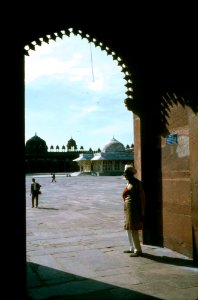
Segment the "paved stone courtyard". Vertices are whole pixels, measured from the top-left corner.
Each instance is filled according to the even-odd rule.
[[[56,182],[51,183],[51,175],[39,175],[34,176],[41,185],[42,194],[40,196],[38,208],[31,208],[30,187],[32,176],[26,176],[26,227],[27,277],[27,290],[28,298],[33,300],[42,299],[60,300],[67,299],[106,299],[119,300],[137,299],[198,300],[198,268],[194,267],[190,259],[166,248],[160,248],[148,245],[143,245],[144,256],[132,258],[122,252],[128,249],[128,241],[126,233],[123,229],[123,206],[121,194],[126,182],[122,176],[75,176],[67,177],[61,174],[56,176]]]

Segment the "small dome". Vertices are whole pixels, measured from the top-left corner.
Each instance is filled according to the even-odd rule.
[[[73,149],[71,148],[76,149],[77,149],[76,141],[71,137],[72,138],[68,141],[67,146],[68,149]]]
[[[124,145],[117,140],[114,137],[103,147],[102,152],[121,152],[125,151],[125,149]]]
[[[34,136],[27,141],[26,144],[25,149],[26,147],[26,152],[29,153],[43,153],[47,152],[47,146],[45,141],[35,134],[35,136]]]

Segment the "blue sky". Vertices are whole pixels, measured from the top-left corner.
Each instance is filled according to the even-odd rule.
[[[98,47],[77,35],[71,34],[55,41],[51,40],[48,45],[44,42],[42,46],[36,46],[36,51],[29,51],[29,56],[25,56],[25,142],[36,134],[46,141],[48,147],[57,146],[61,147],[66,144],[71,137],[77,142],[78,150],[82,145],[85,150],[91,147],[93,150],[102,149],[105,144],[113,137],[125,145],[134,143],[133,134],[133,117],[132,112],[128,111],[123,102],[126,97],[125,93],[126,91],[124,75],[117,63],[112,57]]]

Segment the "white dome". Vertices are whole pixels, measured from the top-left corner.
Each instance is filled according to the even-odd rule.
[[[125,151],[125,149],[124,145],[117,140],[114,137],[103,147],[102,152],[121,152]]]

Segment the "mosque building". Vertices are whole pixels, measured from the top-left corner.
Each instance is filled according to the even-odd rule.
[[[52,173],[57,172],[74,172],[78,170],[78,165],[72,160],[78,157],[79,152],[77,150],[77,146],[75,141],[72,137],[66,144],[61,147],[57,146],[50,146],[49,151],[45,140],[41,139],[35,132],[35,136],[26,141],[25,148],[25,173],[35,173],[48,172]]]
[[[133,148],[127,147],[125,148],[123,144],[118,141],[113,137],[101,150],[94,151],[90,148],[87,152],[81,146],[79,151],[75,140],[71,137],[67,144],[61,148],[57,145],[54,149],[52,145],[49,150],[45,140],[44,140],[36,134],[26,142],[25,149],[25,167],[26,173],[43,172],[64,172],[68,173],[73,172],[79,172],[79,174],[88,174],[92,173],[96,175],[118,175],[123,174],[124,164],[133,163]]]
[[[78,158],[74,159],[78,164],[81,172],[85,174],[90,172],[97,175],[119,175],[123,174],[125,164],[130,164],[134,162],[133,149],[129,148],[125,148],[124,145],[113,137],[103,148],[101,152],[91,153],[81,153]]]

